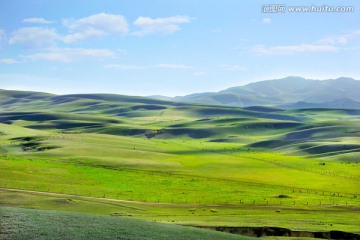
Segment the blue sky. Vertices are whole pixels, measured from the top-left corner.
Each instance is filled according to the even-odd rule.
[[[1,0],[0,5],[0,88],[41,91],[63,94],[68,93],[95,93],[102,92],[132,95],[183,95],[198,92],[215,91],[256,81],[294,76],[316,79],[329,79],[343,76],[360,79],[360,3],[356,1],[268,1],[251,0],[247,1],[231,0],[171,0],[146,1],[94,0],[90,1],[46,0]],[[292,6],[325,6],[333,7],[344,6],[354,7],[353,12],[291,12],[287,9]],[[264,13],[261,9],[269,4],[281,4],[286,2],[285,11],[281,13]]]

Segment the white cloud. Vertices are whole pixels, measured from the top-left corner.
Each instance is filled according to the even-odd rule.
[[[327,52],[335,52],[339,49],[338,48],[331,45],[308,44],[307,44],[302,44],[298,45],[287,45],[268,47],[261,45],[257,45],[252,48],[252,50],[255,54],[260,55],[289,55],[299,53],[306,53]]]
[[[99,37],[106,35],[107,35],[106,33],[100,30],[94,29],[88,29],[88,30],[81,32],[70,34],[63,37],[62,36],[62,40],[66,43],[69,43],[77,41],[82,40]]]
[[[269,18],[263,18],[262,22],[265,24],[269,24],[273,21]]]
[[[331,45],[340,44],[347,44],[349,40],[354,39],[352,38],[360,37],[360,32],[359,30],[351,33],[335,37],[324,38],[319,40],[318,43],[323,44],[333,44]]]
[[[0,63],[9,64],[13,64],[18,63],[20,62],[15,59],[11,58],[3,58],[5,59],[0,59]]]
[[[42,60],[53,61],[68,62],[80,60],[95,59],[102,59],[106,58],[113,57],[115,56],[114,52],[111,51],[106,49],[95,49],[73,48],[54,48],[52,49],[51,49],[46,52],[39,53],[23,56],[23,58],[33,60]]]
[[[54,22],[55,21],[50,21],[43,18],[26,18],[28,19],[23,19],[22,23],[23,22],[28,23],[45,24],[50,24]]]
[[[110,69],[127,70],[140,70],[144,69],[144,67],[135,65],[131,65],[119,64],[107,64],[109,65],[105,65],[104,67]]]
[[[248,69],[240,65],[223,64],[220,65],[219,66],[219,67],[224,69],[228,71],[245,71]]]
[[[70,43],[75,41],[89,39],[94,37],[98,37],[105,36],[111,34],[123,35],[127,34],[128,30],[128,25],[124,17],[120,15],[117,15],[102,13],[93,15],[83,18],[76,20],[71,19],[67,19],[63,20],[63,23],[72,33],[63,37],[62,40],[67,43]]]
[[[58,35],[54,29],[43,28],[39,27],[27,27],[25,28],[21,28],[18,30],[12,33],[10,38],[9,40],[9,44],[21,44],[25,47],[30,48],[41,48],[53,46],[58,38]]]
[[[180,29],[179,24],[188,23],[192,20],[193,20],[193,18],[186,16],[176,16],[165,18],[153,18],[139,16],[133,23],[135,26],[140,28],[141,29],[132,33],[133,35],[142,36],[155,33],[159,33],[168,34],[173,33],[179,30]]]
[[[179,69],[191,69],[192,67],[187,65],[177,64],[158,64],[154,67],[161,68]]]

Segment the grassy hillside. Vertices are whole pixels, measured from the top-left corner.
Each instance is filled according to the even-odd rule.
[[[25,239],[82,239],[109,239],[144,240],[164,240],[168,239],[181,240],[194,239],[203,240],[212,239],[217,240],[234,239],[254,239],[249,237],[243,237],[225,233],[167,224],[155,223],[149,221],[135,220],[123,217],[114,217],[98,215],[55,211],[35,210],[16,208],[0,207],[0,224],[1,228],[0,235],[0,239],[6,240]]]
[[[5,96],[19,99],[1,106],[0,125],[0,203],[5,205],[47,209],[59,209],[92,213],[130,215],[135,218],[190,225],[211,226],[275,226],[298,230],[312,230],[321,231],[339,230],[359,233],[360,220],[356,216],[360,202],[360,164],[360,137],[359,110],[329,109],[288,110],[266,107],[239,108],[183,104],[137,97],[110,95],[84,95],[46,96],[26,102],[11,91]]]

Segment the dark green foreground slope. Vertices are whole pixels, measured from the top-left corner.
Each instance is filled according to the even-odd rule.
[[[164,239],[181,240],[190,240],[194,239],[199,240],[204,240],[211,239],[215,240],[238,239],[252,239],[252,238],[212,231],[174,225],[149,222],[149,221],[134,220],[121,217],[113,217],[97,215],[75,213],[55,211],[35,210],[16,208],[0,207],[0,240],[27,239],[62,239],[60,240],[69,239],[106,239],[149,240],[153,239],[160,240]]]

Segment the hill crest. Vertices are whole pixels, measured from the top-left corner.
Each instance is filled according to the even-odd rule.
[[[232,87],[218,92],[211,92],[197,93],[184,96],[179,96],[172,98],[168,98],[168,100],[182,102],[229,106],[238,107],[261,106],[286,107],[287,105],[294,107],[304,102],[317,105],[324,105],[325,107],[340,106],[344,108],[352,108],[360,103],[360,81],[351,78],[341,77],[336,79],[322,80],[316,80],[293,76],[280,79],[266,80],[247,84],[243,86]],[[343,100],[348,98],[348,101]],[[345,104],[349,102],[349,105]]]

